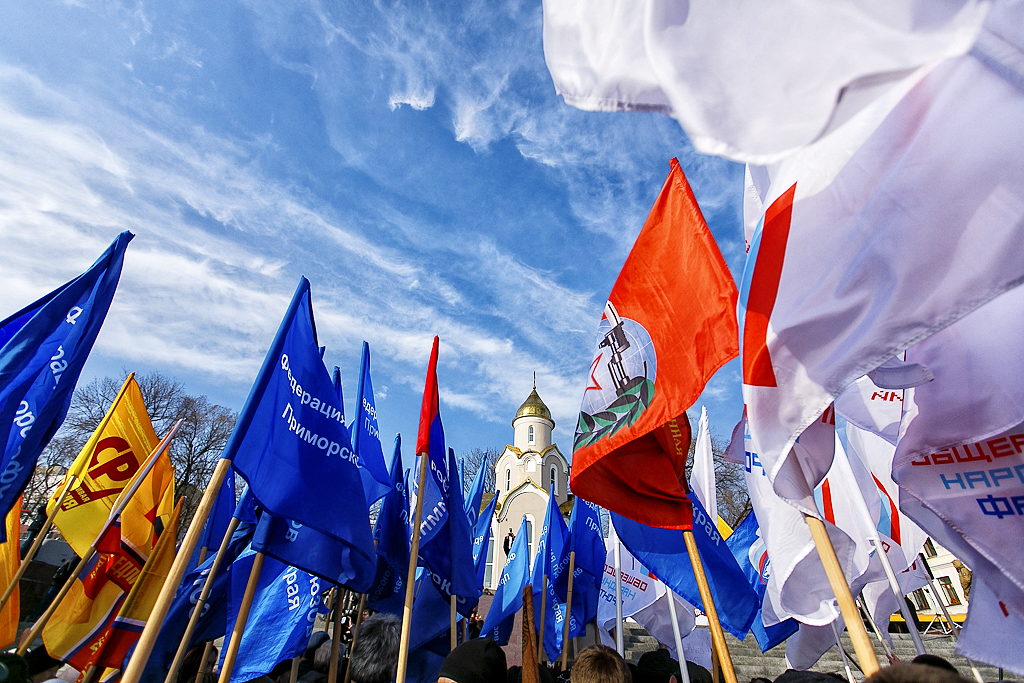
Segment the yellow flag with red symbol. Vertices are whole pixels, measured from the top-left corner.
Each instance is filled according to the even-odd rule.
[[[22,500],[20,497],[6,518],[6,536],[8,540],[0,545],[0,591],[5,590],[10,584],[20,564],[19,536],[22,505]],[[18,586],[14,591],[0,612],[0,649],[14,643],[17,637],[18,620],[20,607]]]
[[[72,486],[53,521],[78,556],[84,555],[103,527],[117,498],[148,457],[158,441],[145,406],[140,388],[132,373],[127,379],[98,427],[87,442],[47,504],[47,514],[51,513],[62,491],[70,482]]]

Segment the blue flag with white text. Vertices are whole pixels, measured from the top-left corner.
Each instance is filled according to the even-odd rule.
[[[0,322],[0,445],[3,449],[0,460],[0,511],[5,517],[16,503],[34,470],[37,458],[63,422],[79,377],[108,311],[119,280],[125,250],[133,235],[126,231],[121,233],[101,256],[86,272]],[[6,541],[6,529],[0,524],[0,542]]]
[[[527,539],[526,518],[524,516],[503,568],[494,597],[480,633],[480,637],[492,638],[498,645],[507,645],[515,615],[523,606],[523,594],[525,587],[530,584],[530,566]]]
[[[481,507],[485,484],[485,477],[487,466],[486,454],[481,462],[472,486],[467,495],[465,508],[467,517],[471,528],[475,528],[481,512]],[[460,460],[460,464],[464,461]]]
[[[359,459],[363,487],[368,507],[381,498],[390,490],[391,481],[385,461],[381,444],[370,371],[370,352],[368,343],[363,341],[361,368],[356,397],[357,403],[355,419],[352,429],[353,449]]]
[[[322,600],[320,579],[268,556],[264,562],[230,679],[230,683],[245,683],[270,672],[279,662],[293,658],[303,653],[312,634],[316,616],[327,612]],[[227,624],[234,626],[256,552],[249,548],[230,567],[227,613]],[[220,660],[223,665],[224,650]]]
[[[723,628],[742,640],[760,607],[760,601],[726,543],[696,497],[690,493],[693,510],[693,534]],[[621,541],[635,558],[687,602],[701,609],[703,605],[685,544],[683,531],[649,527],[612,512],[612,520]]]
[[[759,599],[759,606],[763,604],[770,572],[770,565],[765,544],[760,536],[759,524],[752,510],[725,541]],[[796,632],[799,626],[798,622],[791,618],[769,627],[764,627],[761,610],[759,607],[749,630],[754,634],[762,653],[785,640]]]
[[[487,555],[489,551],[488,544],[490,533],[491,523],[498,500],[501,492],[496,490],[494,496],[476,521],[473,542],[473,557],[476,568],[476,587],[482,592],[486,571]]]
[[[567,562],[570,552],[575,552],[573,579],[573,615],[583,623],[588,623],[596,617],[600,596],[600,587],[604,572],[606,554],[599,509],[597,505],[576,497],[568,526],[568,536],[564,546],[562,562]],[[555,580],[555,591],[563,602],[567,594],[568,580],[568,572],[561,572]],[[577,613],[577,595],[583,610],[582,614]]]
[[[347,585],[357,590],[368,587],[373,577],[374,549],[361,478],[334,385],[320,357],[312,311],[309,282],[302,278],[224,451],[224,457],[232,458],[237,471],[245,478],[256,501],[268,513],[315,530],[348,547],[352,575]]]
[[[374,536],[377,542],[376,553],[376,569],[373,583],[367,594],[367,604],[374,610],[401,615],[404,603],[405,585],[410,559],[410,541],[407,521],[409,516],[406,475],[403,466],[401,451],[401,438],[399,434],[395,439],[394,452],[391,468],[392,488],[385,496],[374,529]]]

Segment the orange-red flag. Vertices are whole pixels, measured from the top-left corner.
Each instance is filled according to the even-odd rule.
[[[721,366],[738,355],[738,330],[736,320],[737,289],[676,158],[672,160],[669,176],[611,292],[598,328],[598,338],[575,436],[571,486],[574,494],[647,525],[685,530],[693,523],[684,472],[690,440],[690,425],[684,411],[697,400],[709,379]]]

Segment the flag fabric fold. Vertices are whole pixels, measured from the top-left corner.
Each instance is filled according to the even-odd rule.
[[[436,552],[429,547],[434,538],[445,528],[448,519],[447,496],[449,477],[444,433],[439,411],[439,394],[436,370],[440,340],[435,335],[428,364],[415,453],[414,481],[417,485],[412,491],[411,506],[415,507],[418,503],[417,499],[423,495],[422,518],[420,529],[420,556]],[[424,492],[418,490],[418,475],[421,462],[419,455],[427,452],[429,465]],[[438,554],[443,555],[447,549],[441,549]]]
[[[568,534],[562,548],[562,557],[559,564],[567,567],[570,553],[574,553],[572,616],[582,624],[590,623],[597,615],[606,553],[599,508],[594,504],[577,497],[574,502],[568,526]],[[554,591],[562,602],[566,602],[569,574],[563,570],[553,580]]]
[[[374,554],[371,532],[357,456],[352,452],[350,435],[344,423],[336,389],[320,357],[313,317],[309,281],[302,278],[224,452],[247,482],[256,502],[269,514],[308,527],[345,548],[341,552],[350,558],[346,583],[354,589],[366,591],[374,575]],[[358,505],[331,503],[361,501]]]
[[[359,460],[360,474],[368,507],[385,495],[392,483],[385,462],[379,431],[370,370],[370,352],[368,343],[364,341],[362,349],[361,369],[356,398],[357,404],[355,424],[351,425],[353,449]],[[341,397],[340,372],[336,380],[336,386],[338,390],[339,404],[343,404]]]
[[[376,569],[373,583],[367,594],[367,603],[374,610],[401,615],[404,604],[404,586],[409,565],[410,541],[408,530],[409,504],[406,475],[402,460],[400,435],[396,435],[390,475],[392,487],[385,497],[374,528],[374,536],[376,540]]]
[[[737,289],[677,161],[673,158],[669,176],[614,285],[598,327],[597,341],[575,435],[571,487],[576,495],[648,525],[680,529],[689,528],[690,511],[685,480],[685,465],[691,433],[685,411],[693,404],[712,375],[739,352],[735,312]]]
[[[481,630],[480,637],[490,638],[500,645],[506,645],[510,637],[516,613],[522,608],[524,588],[530,583],[530,564],[527,543],[526,520],[524,516],[499,579],[494,598]]]
[[[125,251],[133,235],[126,231],[121,233],[101,256],[86,272],[0,322],[0,444],[3,448],[0,464],[0,513],[6,516],[20,496],[34,470],[39,455],[63,422],[79,377],[108,311],[118,283]]]

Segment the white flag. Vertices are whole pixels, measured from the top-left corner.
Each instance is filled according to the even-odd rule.
[[[845,629],[845,623],[841,615],[837,615],[833,623],[837,630],[833,631],[832,625],[813,626],[801,623],[796,633],[786,640],[785,657],[787,668],[798,670],[806,670],[815,665],[822,655],[836,645],[835,633],[842,634]]]
[[[991,665],[1007,669],[1019,675],[1024,675],[1024,619],[1012,613],[997,598],[975,571],[970,597],[967,617],[958,639],[955,651],[968,658]]]
[[[889,104],[883,98],[813,146],[784,160],[772,172],[764,219],[755,233],[743,277],[740,299],[746,413],[754,443],[779,495],[801,506],[829,464],[798,462],[788,456],[795,440],[847,386],[904,350],[1024,281],[1024,125],[1024,93],[972,55],[945,61],[916,83],[875,128],[872,119]]]
[[[814,140],[892,86],[914,68],[966,52],[973,43],[989,4],[970,0],[941,5],[919,0],[893,3],[883,9],[852,0],[810,3],[793,0],[692,0],[682,3],[671,0],[624,1],[620,0],[544,0],[544,55],[557,92],[573,107],[603,111],[657,111],[675,116],[698,151],[746,162],[768,163]]]
[[[934,381],[906,392],[904,422],[893,465],[893,476],[903,490],[900,507],[934,538],[974,570],[988,577],[989,588],[1016,614],[1024,617],[1024,564],[1020,560],[1019,544],[1006,542],[1008,538],[1024,539],[1024,363],[1024,288],[1006,293],[947,329],[907,350],[907,359],[929,366],[935,377]]]
[[[699,420],[690,480],[691,489],[701,503],[712,520],[718,520],[717,495],[712,444],[709,428],[706,407],[702,406]]]
[[[681,637],[684,638],[694,630],[696,624],[694,607],[677,595],[669,591],[659,582],[661,589],[661,594],[655,602],[634,614],[633,619],[647,630],[651,635],[668,649],[673,658],[678,660],[668,604],[670,592],[674,599],[677,621]]]

